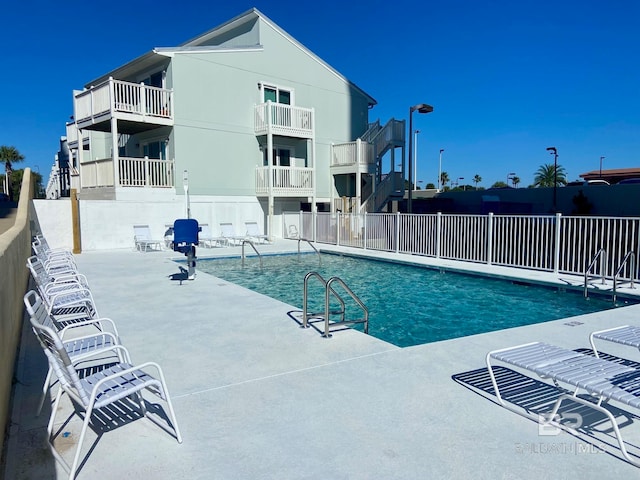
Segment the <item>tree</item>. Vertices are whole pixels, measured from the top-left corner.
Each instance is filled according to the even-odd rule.
[[[504,188],[509,186],[503,181],[498,181],[494,183],[491,188]]]
[[[554,177],[557,177],[556,187],[566,185],[566,171],[561,165],[557,165],[557,170],[554,170],[554,164],[544,164],[539,167],[534,177],[534,187],[554,187]]]
[[[475,185],[475,188],[477,191],[478,187],[477,189],[478,184],[482,181],[482,177],[478,174],[477,174],[473,177],[473,181]]]
[[[12,202],[14,200],[12,188],[12,181],[11,176],[12,168],[12,164],[22,161],[25,157],[13,146],[0,146],[0,161],[5,163],[5,174],[7,186],[8,193]]]
[[[516,188],[517,188],[517,186],[520,182],[521,181],[519,177],[515,176],[511,178],[513,187]]]
[[[447,172],[446,171],[442,171],[440,177],[440,182],[443,188],[444,188],[447,182],[449,182],[449,177]]]

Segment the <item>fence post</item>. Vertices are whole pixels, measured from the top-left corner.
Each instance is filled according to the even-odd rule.
[[[487,264],[492,266],[493,246],[493,220],[494,216],[493,212],[488,212],[487,239]]]
[[[437,218],[436,216],[437,221],[436,226],[436,258],[438,259],[440,258],[442,227],[442,212],[437,212]]]
[[[562,217],[561,213],[556,213],[555,224],[555,234],[554,257],[554,273],[557,274],[559,273],[560,251],[561,226]]]
[[[363,237],[363,249],[366,250],[367,250],[367,212],[365,212],[364,215]]]
[[[339,246],[340,244],[340,234],[341,212],[337,210],[336,215],[336,245]]]
[[[395,239],[395,253],[399,253],[399,249],[400,229],[400,212],[396,212],[396,218]]]

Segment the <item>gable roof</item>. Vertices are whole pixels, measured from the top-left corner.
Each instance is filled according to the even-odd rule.
[[[247,23],[256,21],[260,19],[272,28],[284,38],[334,75],[362,94],[367,100],[370,107],[377,104],[376,100],[355,84],[349,80],[291,36],[257,9],[253,8],[212,29],[191,39],[176,47],[158,47],[111,71],[86,84],[85,88],[102,83],[110,77],[120,77],[127,76],[147,67],[160,63],[162,57],[172,56],[177,53],[193,53],[243,51],[261,49],[262,45],[250,45],[238,47],[212,46],[212,40],[219,38],[238,27]]]

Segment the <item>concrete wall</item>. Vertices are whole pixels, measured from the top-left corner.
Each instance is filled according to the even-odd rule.
[[[26,260],[31,255],[30,201],[33,197],[33,186],[31,180],[31,171],[27,168],[24,173],[16,220],[13,227],[0,236],[0,299],[0,452],[2,451],[9,412],[14,366],[21,329],[24,309],[23,299],[28,283],[28,270],[26,266]]]
[[[36,213],[35,220],[37,223],[37,229],[43,234],[51,248],[65,248],[69,250],[73,249],[73,235],[71,211],[71,202],[69,198],[63,198],[56,200],[33,200],[33,207]]]
[[[439,211],[446,213],[465,213],[474,214],[490,212],[512,214],[547,214],[553,211],[553,188],[519,188],[512,189],[448,192],[439,195],[434,199],[414,201],[413,208],[414,213],[429,213]],[[640,216],[640,184],[627,184],[623,185],[599,186],[593,185],[565,187],[560,187],[556,189],[558,211],[564,215],[579,214],[597,216]],[[590,204],[589,211],[578,211],[578,205],[573,201],[580,196],[582,191],[583,205]]]

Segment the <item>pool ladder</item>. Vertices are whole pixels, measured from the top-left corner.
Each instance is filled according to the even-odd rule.
[[[630,288],[634,290],[635,267],[635,251],[629,251],[625,256],[613,275],[613,286],[612,301],[615,303],[617,299],[617,289],[620,276],[628,262],[630,270]],[[600,264],[600,271],[601,283],[605,284],[606,273],[607,255],[605,249],[601,248],[594,256],[586,270],[584,276],[584,295],[586,299],[588,297],[589,273],[593,268],[600,257],[603,257]]]
[[[242,252],[241,256],[242,260],[242,267],[246,266],[245,265],[245,244],[249,244],[258,256],[260,262],[260,266],[261,270],[263,267],[263,263],[262,256],[257,249],[252,241],[245,238],[242,242]]]
[[[368,321],[369,313],[367,308],[355,293],[347,286],[343,280],[338,277],[332,277],[326,281],[318,272],[310,272],[305,275],[304,282],[303,307],[303,319],[302,328],[309,328],[309,318],[322,318],[321,313],[312,313],[308,312],[308,286],[310,278],[316,278],[323,284],[325,291],[324,330],[323,337],[327,338],[331,338],[330,328],[332,327],[353,325],[362,323],[364,326],[364,333],[368,333]],[[333,287],[334,283],[339,284],[344,290],[355,302],[363,312],[363,318],[354,320],[345,320],[346,306],[344,300],[340,295]],[[330,300],[332,295],[336,298],[340,305],[340,310],[335,311],[331,311],[330,306]],[[337,322],[330,322],[330,314],[341,315],[341,320]]]

